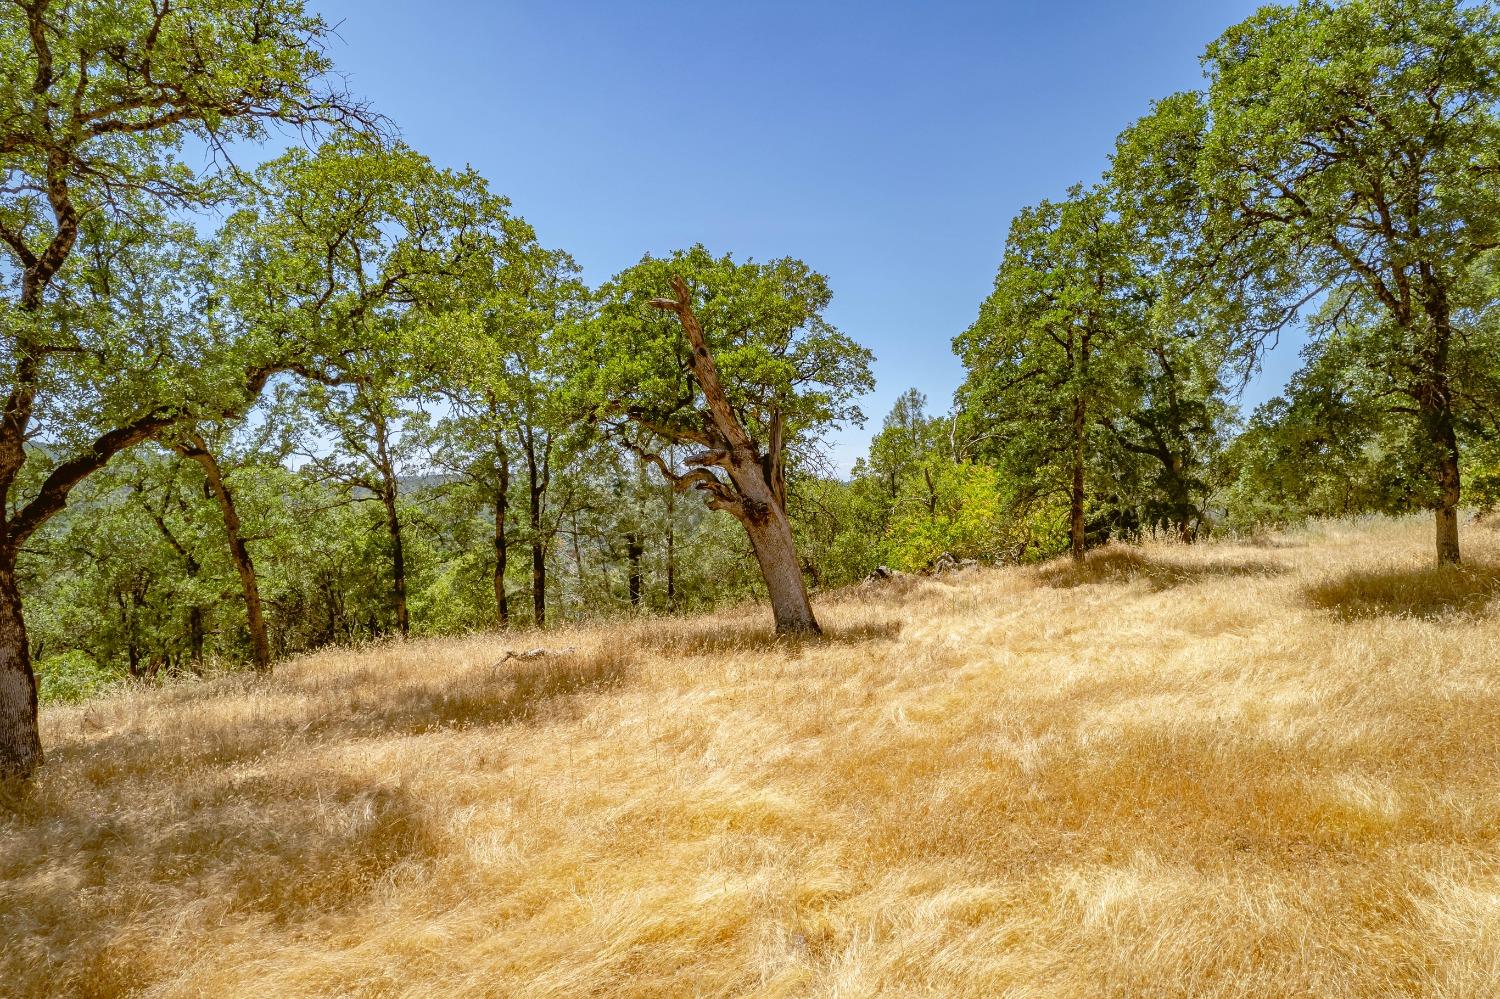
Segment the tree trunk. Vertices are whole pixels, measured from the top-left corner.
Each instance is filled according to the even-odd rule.
[[[506,586],[507,553],[508,547],[506,532],[507,494],[503,489],[497,493],[494,517],[494,559],[493,583],[498,623],[500,628],[504,629],[509,627],[509,610]]]
[[[628,575],[628,591],[630,604],[633,609],[638,608],[642,601],[642,580],[641,561],[643,553],[643,546],[640,535],[636,532],[628,532],[626,536]]]
[[[507,521],[509,506],[510,473],[509,457],[503,431],[500,427],[502,411],[494,394],[488,396],[489,415],[494,429],[494,448],[496,484],[494,511],[494,552],[495,556],[493,582],[498,626],[502,629],[509,628],[510,614],[506,584],[508,552]]]
[[[271,652],[256,570],[243,535],[243,530],[232,493],[223,479],[221,468],[202,437],[195,432],[188,437],[189,444],[180,448],[182,453],[196,461],[203,470],[210,489],[219,507],[224,524],[229,551],[240,581],[244,601],[254,669],[258,672],[269,672],[271,668]]]
[[[1073,422],[1074,444],[1072,479],[1070,494],[1070,523],[1071,557],[1075,563],[1082,563],[1085,559],[1086,532],[1085,513],[1085,469],[1084,464],[1086,417],[1086,402],[1081,396],[1075,400]]]
[[[396,491],[392,483],[386,482],[382,491],[382,500],[385,511],[387,527],[391,539],[392,585],[398,631],[403,639],[409,636],[409,621],[406,570],[402,533],[397,503]]]
[[[1436,421],[1433,436],[1439,451],[1437,473],[1438,499],[1435,509],[1435,527],[1437,560],[1439,564],[1457,564],[1461,561],[1458,522],[1458,512],[1461,495],[1461,484],[1459,450],[1451,412],[1444,410]]]
[[[723,444],[688,459],[687,464],[697,468],[685,476],[677,476],[662,463],[658,465],[680,487],[689,485],[708,494],[710,508],[729,511],[743,525],[752,544],[771,602],[777,635],[816,635],[822,633],[812,609],[786,510],[783,462],[784,428],[779,410],[772,414],[768,450],[763,456],[731,406],[692,303],[690,290],[681,275],[672,276],[673,299],[652,299],[650,305],[676,312],[691,349],[690,361],[694,378],[703,392],[708,418]],[[721,468],[730,476],[728,484],[710,471],[710,466]]]
[[[818,635],[822,632],[812,609],[790,522],[783,503],[784,491],[766,481],[764,474],[767,462],[754,460],[753,449],[746,449],[742,459],[729,458],[723,465],[739,495],[739,500],[727,507],[742,523],[750,539],[771,601],[776,633],[780,635]]]
[[[1436,553],[1438,565],[1459,564],[1461,560],[1458,525],[1458,512],[1461,495],[1460,455],[1453,409],[1453,392],[1449,377],[1449,350],[1453,335],[1450,308],[1446,287],[1435,272],[1425,265],[1420,268],[1423,279],[1423,303],[1434,337],[1430,350],[1421,353],[1428,370],[1427,379],[1416,395],[1423,422],[1436,456],[1435,480],[1437,495],[1434,507]]]
[[[753,547],[771,601],[776,633],[780,635],[821,635],[821,629],[813,613],[789,523],[783,511],[774,508],[766,511],[763,517],[742,520]]]
[[[37,687],[33,673],[20,596],[15,577],[15,551],[0,549],[0,777],[28,778],[43,761],[37,721]]]
[[[674,510],[675,490],[669,487],[667,497],[666,548],[666,602],[669,610],[676,610],[676,593],[675,576],[676,572],[675,557],[675,533]]]
[[[533,536],[531,544],[531,583],[533,616],[535,627],[544,628],[546,624],[546,555],[545,548],[539,537]]]
[[[1458,514],[1461,492],[1460,454],[1451,399],[1451,389],[1445,373],[1446,363],[1441,359],[1433,366],[1438,370],[1414,394],[1419,407],[1421,423],[1434,453],[1434,475],[1436,494],[1434,503],[1436,554],[1438,565],[1458,564],[1460,560]]]
[[[528,510],[530,533],[532,609],[534,626],[544,628],[546,624],[546,548],[542,525],[544,501],[549,475],[547,462],[538,463],[534,438],[528,433],[524,440],[528,466]]]

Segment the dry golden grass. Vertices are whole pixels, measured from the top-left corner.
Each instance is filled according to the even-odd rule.
[[[1100,551],[1081,572],[1065,564],[895,583],[822,601],[828,641],[787,645],[769,639],[762,610],[558,633],[547,644],[577,647],[572,657],[494,665],[503,650],[537,643],[530,635],[327,652],[289,664],[269,683],[233,678],[123,695],[44,714],[50,761],[34,790],[0,826],[0,991],[18,996],[396,996],[1489,997],[1500,993],[1500,535],[1474,528],[1466,538],[1473,569],[1430,571],[1427,525],[1408,522],[1327,529],[1266,545]]]

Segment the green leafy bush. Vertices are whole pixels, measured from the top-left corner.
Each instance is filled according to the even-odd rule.
[[[43,659],[36,667],[40,701],[44,703],[76,703],[102,692],[115,684],[119,679],[118,675],[104,668],[82,650],[73,650]]]

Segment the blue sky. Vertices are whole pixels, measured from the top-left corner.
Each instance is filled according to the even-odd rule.
[[[829,276],[835,295],[829,318],[876,353],[877,391],[861,402],[870,422],[831,438],[834,463],[846,471],[898,394],[915,385],[943,412],[963,375],[949,342],[970,323],[991,284],[1010,219],[1019,208],[1101,174],[1118,131],[1147,110],[1150,100],[1202,82],[1198,59],[1206,43],[1258,6],[1249,0],[1138,0],[1134,2],[782,2],[484,3],[467,0],[313,0],[312,5],[341,27],[331,53],[356,91],[393,119],[411,144],[444,165],[474,164],[536,228],[543,243],[571,251],[595,284],[641,258],[698,242],[743,257],[797,256]],[[1296,361],[1294,342],[1274,354],[1245,398],[1251,404],[1276,393]]]

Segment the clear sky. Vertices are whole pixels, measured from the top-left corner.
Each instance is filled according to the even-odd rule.
[[[424,0],[311,0],[340,29],[332,54],[355,90],[392,118],[412,145],[445,166],[473,163],[534,227],[544,244],[571,251],[595,284],[642,257],[697,243],[741,257],[797,256],[829,276],[835,297],[828,317],[877,355],[877,390],[862,402],[869,424],[833,436],[832,458],[846,471],[898,393],[915,385],[943,412],[963,375],[949,342],[971,322],[994,277],[1010,218],[1020,207],[1100,176],[1118,132],[1148,109],[1150,100],[1201,83],[1199,57],[1207,43],[1258,6],[1251,0],[996,0],[992,2],[603,2]],[[1294,343],[1274,354],[1244,401],[1258,402],[1277,391],[1295,361]]]

